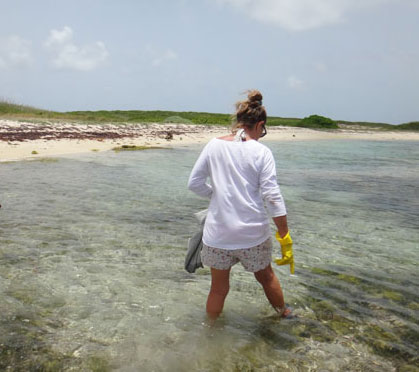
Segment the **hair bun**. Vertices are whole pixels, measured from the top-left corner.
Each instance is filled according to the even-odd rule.
[[[263,97],[259,90],[251,90],[249,91],[248,92],[248,99],[249,103],[257,103],[260,105],[262,105],[262,101]]]
[[[266,121],[266,117],[267,117],[265,108],[262,104],[262,94],[257,90],[248,90],[243,93],[247,93],[247,99],[245,100],[236,102],[235,106],[236,108],[236,112],[233,120],[233,134],[239,128],[253,128],[255,124],[261,121]]]

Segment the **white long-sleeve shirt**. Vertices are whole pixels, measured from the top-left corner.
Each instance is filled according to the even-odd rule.
[[[240,249],[253,247],[268,239],[271,235],[269,219],[264,207],[264,201],[271,217],[286,215],[286,208],[277,182],[275,163],[272,153],[267,147],[255,140],[251,140],[240,142],[230,141],[214,138],[204,148],[194,166],[189,179],[188,188],[200,196],[210,198],[210,202],[203,233],[203,242],[208,246],[225,249]],[[210,184],[206,181],[210,177]]]

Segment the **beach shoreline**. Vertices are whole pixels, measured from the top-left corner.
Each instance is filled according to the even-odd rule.
[[[230,132],[230,128],[226,126],[178,124],[93,124],[60,122],[48,123],[35,123],[0,119],[0,162],[26,160],[75,154],[108,151],[120,146],[163,147],[173,147],[205,144],[212,138],[225,135]],[[414,132],[382,131],[367,129],[340,129],[331,131],[279,126],[281,127],[268,127],[267,141],[300,141],[323,140],[365,140],[388,141],[419,141],[419,133]]]

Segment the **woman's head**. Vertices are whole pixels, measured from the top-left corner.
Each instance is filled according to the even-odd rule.
[[[244,128],[253,129],[257,123],[261,122],[266,122],[267,115],[265,108],[262,104],[262,94],[257,90],[249,90],[247,92],[248,96],[246,100],[242,101],[238,101],[235,105],[236,107],[236,111],[235,116],[233,122],[233,132],[237,131],[238,128]]]

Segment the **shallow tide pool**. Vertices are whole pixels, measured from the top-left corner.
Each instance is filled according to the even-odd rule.
[[[419,147],[417,142],[315,141],[311,142],[265,142],[275,154],[279,181],[287,206],[296,262],[296,276],[289,276],[289,267],[276,267],[288,304],[293,307],[296,318],[278,321],[256,280],[238,264],[232,271],[231,288],[222,317],[212,329],[205,324],[205,303],[210,281],[209,270],[205,268],[189,275],[183,268],[187,240],[198,228],[193,214],[207,206],[207,201],[192,194],[186,187],[188,175],[202,147],[195,147],[114,153],[110,152],[0,164],[0,370],[182,371],[186,370],[207,371],[288,371],[409,371],[419,367],[417,356],[419,341],[418,263],[419,259]]]

